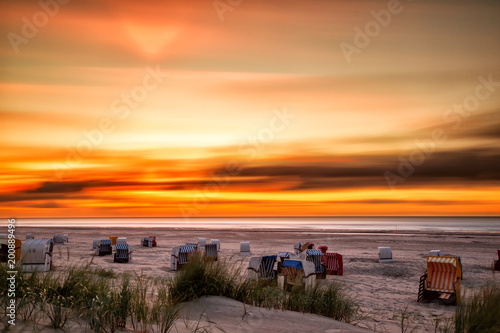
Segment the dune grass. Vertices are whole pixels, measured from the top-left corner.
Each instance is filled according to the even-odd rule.
[[[170,296],[173,301],[189,301],[204,296],[225,296],[251,305],[268,308],[312,313],[321,315],[345,322],[350,322],[358,312],[358,305],[345,293],[340,284],[333,282],[327,287],[317,287],[307,291],[299,287],[294,288],[289,292],[283,291],[277,286],[276,281],[256,280],[248,280],[238,267],[232,266],[223,261],[206,262],[200,257],[194,256],[183,270],[176,275],[170,286]]]
[[[136,274],[117,274],[110,270],[92,268],[88,265],[79,267],[74,267],[64,271],[53,271],[41,273],[24,273],[18,268],[16,297],[18,318],[33,323],[34,332],[40,330],[48,323],[55,328],[66,329],[69,321],[89,328],[95,332],[114,332],[124,327],[140,332],[157,332],[166,333],[172,330],[175,322],[179,317],[181,307],[180,303],[211,295],[228,297],[251,305],[275,309],[314,313],[350,323],[359,309],[336,282],[325,288],[317,287],[306,292],[303,288],[295,288],[288,292],[279,289],[275,281],[247,280],[241,269],[224,261],[206,262],[201,256],[195,256],[173,279],[153,278]],[[1,305],[8,301],[6,285],[0,283],[0,297]],[[0,265],[0,279],[6,280],[8,270],[6,265]],[[8,324],[1,319],[4,325]]]
[[[500,332],[500,286],[495,284],[488,284],[477,292],[475,292],[472,296],[467,298],[460,304],[456,308],[453,319],[454,328],[456,333],[474,333],[478,332],[491,333],[496,333]]]

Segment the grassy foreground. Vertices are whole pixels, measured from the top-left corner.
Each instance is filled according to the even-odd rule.
[[[111,270],[94,269],[89,266],[77,267],[62,272],[54,271],[46,273],[24,273],[18,268],[16,294],[17,318],[33,324],[34,331],[40,331],[43,327],[42,323],[50,323],[51,327],[64,329],[68,321],[76,322],[97,332],[114,332],[122,327],[141,332],[160,332],[165,333],[171,331],[175,322],[179,317],[182,302],[210,295],[229,297],[248,304],[264,307],[314,313],[347,322],[351,320],[358,310],[357,306],[342,290],[338,284],[333,284],[326,288],[317,288],[307,292],[299,288],[286,292],[279,289],[274,281],[250,281],[245,278],[240,269],[223,261],[206,262],[200,257],[194,257],[187,266],[172,279],[123,274],[118,275]],[[6,306],[8,301],[6,283],[1,283],[0,288],[0,299],[2,311],[6,311]],[[0,279],[6,281],[8,268],[4,265],[0,265]],[[1,322],[8,328],[6,312],[1,315]]]

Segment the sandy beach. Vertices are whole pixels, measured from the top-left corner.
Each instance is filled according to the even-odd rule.
[[[349,292],[358,302],[366,317],[357,325],[380,331],[396,332],[401,331],[398,322],[398,316],[405,307],[414,318],[414,324],[419,326],[418,331],[424,331],[431,328],[430,321],[431,316],[450,316],[454,310],[454,306],[446,306],[435,303],[416,303],[419,279],[426,269],[426,256],[429,250],[440,249],[443,253],[458,255],[462,260],[464,276],[462,283],[462,291],[469,293],[494,279],[499,280],[492,272],[491,265],[500,242],[500,234],[494,233],[427,232],[403,233],[348,232],[337,233],[329,232],[294,231],[200,230],[183,230],[151,228],[129,228],[125,229],[107,228],[34,228],[18,227],[17,236],[22,239],[27,232],[33,232],[36,238],[52,237],[56,233],[64,233],[69,235],[69,244],[54,246],[53,262],[56,270],[66,269],[71,266],[90,263],[94,267],[111,269],[117,272],[133,272],[155,277],[167,277],[177,274],[170,269],[170,259],[172,247],[197,241],[197,237],[204,237],[208,239],[219,239],[221,243],[220,258],[246,266],[250,257],[268,254],[274,254],[280,251],[293,251],[293,242],[313,242],[316,246],[325,245],[329,247],[329,251],[343,254],[344,268],[344,276],[328,276],[326,281],[333,280],[341,281]],[[133,261],[128,264],[113,263],[112,256],[94,257],[91,248],[93,238],[110,236],[126,237],[129,244],[133,246]],[[378,264],[378,246],[388,246],[392,248],[394,259],[392,264]],[[141,237],[156,235],[159,247],[153,248],[144,248],[139,245]],[[223,316],[212,313],[211,321],[232,325],[242,320],[235,315],[234,322]],[[240,255],[239,248],[241,241],[251,241],[251,255]],[[271,316],[278,316],[277,311],[269,310]],[[284,331],[294,331],[293,325]],[[263,322],[263,331],[267,331]]]

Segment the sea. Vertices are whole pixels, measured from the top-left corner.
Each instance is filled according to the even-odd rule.
[[[16,218],[16,227],[74,227],[97,228],[158,228],[236,230],[279,230],[340,231],[402,232],[408,231],[415,232],[447,232],[500,232],[500,217],[392,217],[221,217],[199,218],[153,218],[147,217],[93,218]]]

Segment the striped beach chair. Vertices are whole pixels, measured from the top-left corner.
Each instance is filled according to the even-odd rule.
[[[248,277],[251,279],[263,279],[270,280],[276,278],[276,271],[274,270],[274,266],[277,260],[277,255],[270,255],[272,256],[251,257],[250,260],[248,270]]]
[[[103,239],[99,241],[97,245],[97,253],[99,256],[110,255],[112,254],[112,249],[111,244],[112,246],[112,240],[110,239]]]
[[[315,287],[316,281],[316,275],[315,270],[314,263],[305,260],[285,259],[282,265],[282,270],[278,277],[278,286],[282,289],[290,290],[292,287],[296,286],[303,287],[307,290]]]
[[[343,275],[343,266],[342,255],[341,255],[337,253],[326,253],[324,257],[324,263],[327,276],[328,275],[339,275],[339,276]]]
[[[131,261],[132,259],[132,252],[131,248],[128,244],[118,243],[117,243],[115,247],[114,262],[121,263],[127,263]]]
[[[461,266],[458,258],[450,256],[427,256],[427,271],[420,279],[418,301],[429,301],[434,299],[438,299],[444,304],[450,305],[455,305],[460,302],[460,285],[462,274]]]
[[[205,259],[211,261],[217,261],[218,257],[218,244],[214,243],[208,243],[210,244],[205,244]]]
[[[325,278],[325,268],[323,264],[322,263],[322,258],[323,254],[321,250],[306,250],[306,261],[314,262],[313,263],[315,268],[315,272],[317,276],[317,278]]]

